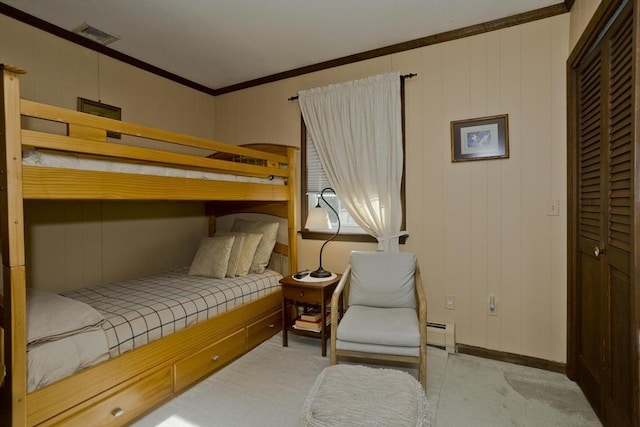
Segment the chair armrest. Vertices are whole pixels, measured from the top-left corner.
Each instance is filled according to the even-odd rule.
[[[336,344],[338,320],[339,312],[343,310],[346,303],[342,297],[343,307],[339,306],[342,294],[349,285],[350,277],[351,265],[348,265],[341,278],[332,295],[331,302],[330,338],[331,344],[331,365],[335,365],[337,363]]]
[[[344,308],[344,300],[343,303],[343,307],[339,307],[340,298],[344,291],[350,280],[350,274],[351,266],[349,265],[345,270],[342,276],[340,281],[336,287],[332,295],[331,302],[331,317],[332,333],[334,324],[337,325],[338,321],[338,314],[340,310]]]
[[[426,328],[427,318],[427,307],[426,298],[422,282],[420,270],[419,268],[416,268],[415,275],[415,285],[417,304],[418,316],[420,324],[420,328]]]

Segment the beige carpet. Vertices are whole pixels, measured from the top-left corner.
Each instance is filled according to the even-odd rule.
[[[289,348],[282,347],[282,336],[278,334],[239,359],[136,422],[135,427],[157,426],[168,427],[222,426],[226,427],[271,426],[277,427],[298,426],[304,401],[318,374],[329,365],[329,358],[321,356],[320,344],[318,340],[293,335],[289,335]],[[447,361],[446,351],[428,347],[427,399],[434,419]],[[418,372],[413,369],[403,369],[416,377]]]
[[[578,386],[562,374],[490,360],[457,353],[449,356],[445,376],[441,390],[436,427],[505,427],[509,426],[552,427],[595,427],[601,424]]]

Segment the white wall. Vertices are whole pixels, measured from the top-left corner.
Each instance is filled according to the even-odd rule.
[[[300,113],[297,103],[286,100],[300,90],[392,71],[419,73],[406,83],[407,226],[410,236],[403,250],[416,252],[420,263],[427,293],[430,320],[456,323],[457,341],[466,344],[564,362],[566,347],[566,146],[565,63],[569,50],[569,14],[515,27],[335,68],[216,97],[215,136],[219,139],[243,142],[275,142],[300,146]],[[509,113],[510,141],[510,159],[452,164],[450,156],[450,122],[454,120]],[[348,262],[348,253],[354,249],[375,249],[375,245],[334,242],[325,250],[323,263],[329,270],[342,271]],[[299,268],[317,268],[317,255],[321,242],[301,240],[299,244]],[[498,316],[487,316],[487,297],[494,293],[498,302]],[[445,294],[456,295],[456,310],[444,310]],[[548,216],[547,211],[552,200],[560,200],[560,216]]]

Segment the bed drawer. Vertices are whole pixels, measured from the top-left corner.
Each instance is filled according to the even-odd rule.
[[[250,349],[258,345],[281,330],[282,324],[282,311],[280,310],[259,320],[251,324],[247,328],[247,340],[248,348]]]
[[[66,426],[101,426],[122,425],[141,415],[152,406],[171,396],[173,391],[172,382],[171,367],[168,366],[135,382],[112,395],[69,418],[65,419],[62,424]]]
[[[174,364],[175,376],[175,380],[174,391],[180,390],[218,369],[239,355],[245,352],[246,348],[245,332],[244,328],[223,339],[179,361]]]

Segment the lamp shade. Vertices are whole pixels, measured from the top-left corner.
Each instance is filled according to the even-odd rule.
[[[315,207],[309,210],[305,227],[306,229],[314,231],[324,231],[332,229],[332,226],[329,217],[328,210],[324,207]]]

